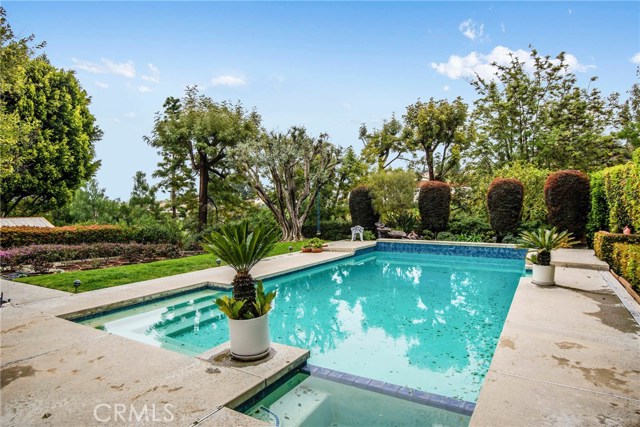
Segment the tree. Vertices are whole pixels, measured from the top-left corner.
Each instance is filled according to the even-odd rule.
[[[314,206],[318,194],[322,187],[328,184],[340,159],[340,150],[329,142],[327,134],[322,134],[317,138],[310,137],[304,127],[293,127],[287,132],[262,132],[258,138],[239,145],[235,152],[235,169],[245,174],[258,196],[273,214],[282,231],[282,240],[302,240],[302,225]]]
[[[414,199],[417,179],[414,172],[399,170],[394,170],[390,171],[380,171],[371,175],[368,180],[368,185],[373,196],[373,205],[376,211],[381,217],[383,221],[392,221],[399,215],[407,212],[414,204]]]
[[[615,136],[626,143],[629,149],[640,148],[640,83],[636,82],[628,92],[629,96],[621,106],[618,115],[618,131]],[[640,77],[640,67],[638,67],[636,74]]]
[[[322,194],[323,199],[330,199],[326,206],[330,218],[341,217],[345,217],[348,210],[347,205],[350,191],[363,182],[368,172],[368,167],[364,161],[355,153],[354,149],[350,146],[345,151],[338,165],[335,170],[335,176],[323,187]]]
[[[576,75],[572,72],[563,51],[554,60],[547,56],[541,57],[533,48],[526,60],[511,54],[510,64],[504,65],[493,63],[495,78],[485,79],[479,76],[471,83],[480,97],[475,102],[473,118],[478,130],[478,137],[472,152],[477,162],[485,167],[499,167],[517,160],[531,163],[538,167],[551,169],[570,168],[593,170],[618,161],[623,152],[622,147],[607,131],[613,117],[613,108],[617,98],[615,94],[605,100],[598,89],[579,87]]]
[[[437,101],[432,98],[426,103],[419,101],[407,107],[404,119],[403,139],[407,151],[413,152],[415,164],[421,165],[421,169],[427,172],[430,181],[442,181],[452,169],[459,165],[462,151],[468,147],[473,135],[472,129],[467,126],[467,106],[459,96],[451,104],[446,100]],[[417,151],[421,151],[422,155],[418,156]]]
[[[548,176],[544,189],[545,201],[549,212],[548,217],[549,223],[560,230],[572,233],[572,237],[579,239],[583,236],[589,216],[590,206],[590,180],[588,176],[582,172],[577,170],[561,170]]]
[[[6,216],[14,212],[33,214],[62,206],[70,201],[75,190],[93,175],[99,166],[99,161],[94,160],[95,153],[94,144],[101,138],[102,133],[89,110],[90,98],[80,85],[73,72],[54,67],[44,55],[36,56],[36,50],[43,46],[31,47],[33,36],[21,39],[16,39],[7,21],[4,9],[0,8],[0,87],[1,91],[0,98],[0,140],[2,144],[2,181],[0,185],[0,215]]]
[[[359,138],[365,144],[362,153],[363,158],[368,164],[377,165],[378,170],[383,170],[390,166],[394,161],[403,159],[403,154],[407,151],[402,136],[402,124],[393,115],[390,121],[385,120],[381,129],[369,133],[365,124],[362,124],[359,131]]]
[[[158,165],[166,169],[161,174],[168,176],[187,178],[178,165],[188,163],[198,181],[198,226],[201,231],[207,225],[209,205],[216,202],[210,197],[209,184],[215,181],[215,176],[221,179],[226,179],[228,149],[254,137],[259,129],[260,117],[255,111],[247,112],[240,103],[234,105],[227,102],[218,103],[199,93],[197,87],[187,87],[185,97],[181,100],[169,96],[164,104],[165,112],[157,114],[152,135],[144,138],[147,143],[158,149],[163,159],[170,158],[169,162],[162,162]],[[176,181],[170,181],[169,188],[176,188]]]
[[[156,199],[157,188],[149,184],[146,179],[146,174],[141,171],[137,171],[133,178],[134,185],[130,197],[128,205],[131,210],[131,217],[138,217],[148,215],[158,218],[160,215],[160,206]]]
[[[110,224],[117,223],[121,218],[121,211],[122,203],[118,199],[112,200],[106,196],[104,188],[100,188],[98,181],[95,179],[90,179],[80,188],[76,190],[71,202],[57,209],[52,212],[53,220],[56,225],[64,225],[82,223]]]
[[[358,186],[351,191],[349,198],[349,209],[353,227],[359,225],[370,231],[375,232],[377,228],[375,224],[380,219],[380,215],[376,213],[373,207],[373,197],[370,189],[365,186]]]

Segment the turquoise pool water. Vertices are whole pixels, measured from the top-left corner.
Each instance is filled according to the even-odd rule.
[[[274,309],[270,315],[271,338],[275,342],[311,349],[310,364],[468,401],[475,402],[492,357],[517,284],[524,271],[524,260],[516,260],[438,255],[373,252],[267,281],[264,287],[278,291]],[[205,290],[163,301],[151,310],[140,307],[114,314],[110,319],[95,318],[83,322],[119,334],[189,354],[197,354],[228,340],[227,321],[211,302],[221,291]]]

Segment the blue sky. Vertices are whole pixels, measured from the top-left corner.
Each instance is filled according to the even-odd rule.
[[[335,144],[362,148],[357,138],[361,122],[376,128],[394,112],[401,116],[405,107],[419,99],[463,97],[470,104],[476,96],[467,79],[474,72],[487,73],[487,62],[504,60],[510,50],[523,55],[532,43],[541,54],[555,56],[561,51],[567,52],[575,72],[585,85],[593,74],[600,79],[594,84],[606,94],[615,91],[625,93],[636,80],[635,71],[640,61],[640,2],[283,2],[229,2],[31,2],[3,1],[10,23],[17,35],[36,34],[36,41],[47,41],[46,53],[55,66],[77,70],[77,77],[92,98],[91,109],[105,135],[95,148],[103,165],[96,176],[111,198],[128,199],[135,170],[152,174],[158,160],[154,150],[144,143],[142,137],[151,133],[154,116],[167,96],[182,96],[185,85],[198,84],[204,93],[217,100],[241,100],[246,107],[256,107],[266,128],[285,130],[292,125],[304,125],[315,135],[326,131]]]

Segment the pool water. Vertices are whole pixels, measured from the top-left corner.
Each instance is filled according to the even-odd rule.
[[[475,403],[491,360],[518,282],[524,271],[524,260],[517,260],[375,251],[264,282],[267,289],[277,289],[278,293],[270,318],[271,339],[275,342],[311,349],[310,364]],[[144,335],[146,342],[190,354],[197,354],[229,340],[227,321],[211,302],[221,291],[204,290],[177,298],[174,304],[142,314],[140,309],[129,318],[125,312],[106,322],[96,318],[86,321],[107,331],[131,337]]]
[[[285,427],[290,426],[364,426],[371,427],[396,426],[437,427],[448,426],[455,427],[468,425],[471,417],[424,405],[391,397],[370,391],[299,373],[278,387],[268,395],[244,410],[246,414],[275,426]]]

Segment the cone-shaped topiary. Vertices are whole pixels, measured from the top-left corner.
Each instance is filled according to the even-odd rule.
[[[495,178],[492,182],[487,192],[487,205],[489,213],[491,226],[496,234],[496,240],[499,244],[506,234],[515,232],[519,224],[521,218],[524,195],[524,186],[519,180],[513,179]]]
[[[438,181],[428,181],[421,186],[418,199],[418,204],[423,228],[435,233],[446,230],[448,224],[450,212],[451,192],[451,188],[449,184]]]
[[[577,170],[563,170],[550,174],[546,181],[544,190],[545,200],[548,210],[548,222],[559,230],[568,230],[577,240],[581,239],[584,234],[590,209],[590,181],[588,176],[582,172]]]
[[[375,223],[379,221],[380,217],[374,210],[372,202],[373,197],[369,188],[365,186],[359,186],[352,190],[349,197],[349,209],[353,226],[359,225],[375,233],[376,229]]]

